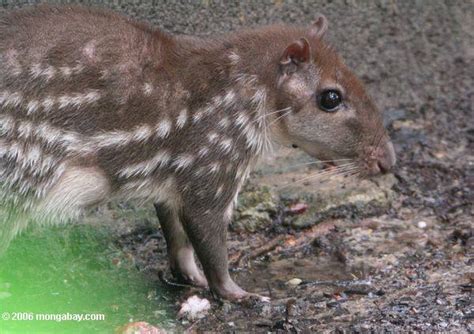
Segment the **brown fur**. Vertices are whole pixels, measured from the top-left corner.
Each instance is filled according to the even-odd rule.
[[[207,39],[169,35],[149,26],[107,11],[74,7],[41,7],[13,12],[0,19],[0,56],[6,65],[0,68],[0,132],[0,146],[6,153],[0,156],[0,178],[7,190],[25,198],[25,208],[48,208],[48,213],[62,216],[66,210],[115,196],[150,199],[155,202],[168,245],[172,267],[177,275],[202,286],[209,285],[213,291],[226,298],[240,298],[248,295],[232,281],[227,271],[226,226],[232,204],[255,159],[264,151],[269,136],[283,143],[296,144],[318,159],[354,158],[368,171],[377,172],[381,168],[388,169],[394,162],[393,150],[383,128],[380,115],[356,77],[347,69],[333,49],[324,42],[323,36],[327,26],[325,18],[321,16],[311,28],[278,25]],[[316,97],[323,89],[341,89],[345,103],[337,113],[327,113],[317,108]],[[192,256],[192,247],[203,265],[205,276],[197,269]],[[39,174],[37,166],[43,164],[45,170]],[[73,205],[71,195],[80,199]]]

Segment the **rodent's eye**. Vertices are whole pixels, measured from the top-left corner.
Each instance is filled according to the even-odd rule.
[[[318,104],[321,109],[327,112],[335,112],[338,108],[342,101],[342,97],[339,91],[335,90],[324,90],[318,97]]]

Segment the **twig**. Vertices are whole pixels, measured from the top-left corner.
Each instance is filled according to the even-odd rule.
[[[159,278],[163,283],[172,287],[187,288],[194,288],[194,286],[188,284],[184,284],[171,281],[166,278],[164,273],[165,272],[161,271],[159,273]]]
[[[300,285],[314,286],[323,285],[327,285],[339,287],[343,288],[345,293],[352,294],[359,294],[366,295],[370,293],[375,291],[375,290],[370,280],[345,280],[323,281],[316,280],[312,281],[303,281]]]
[[[277,237],[269,242],[255,249],[249,254],[243,254],[237,258],[236,262],[237,266],[241,266],[243,261],[245,260],[249,260],[254,259],[263,255],[269,252],[274,249],[282,243],[286,238],[286,236],[282,235]]]

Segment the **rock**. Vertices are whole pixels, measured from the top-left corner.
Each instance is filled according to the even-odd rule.
[[[302,283],[302,280],[298,278],[294,278],[290,280],[286,283],[289,285],[292,286],[297,286]]]
[[[116,333],[121,334],[164,334],[167,332],[162,329],[156,327],[146,322],[134,322],[126,325],[120,328],[116,331]]]
[[[407,113],[405,109],[395,108],[391,108],[386,110],[383,114],[383,117],[384,127],[389,127],[393,123],[396,121],[402,120],[406,119],[407,115]]]
[[[381,213],[391,207],[391,202],[395,197],[395,193],[392,189],[397,182],[396,178],[391,174],[382,175],[371,179],[363,179],[355,176],[347,177],[335,175],[329,175],[323,179],[317,180],[308,179],[308,175],[316,173],[319,169],[303,167],[298,170],[288,170],[278,171],[275,166],[268,167],[272,162],[263,161],[258,167],[252,184],[268,186],[280,199],[283,205],[291,209],[287,211],[284,223],[298,229],[309,227],[323,220],[331,218],[344,218],[351,217],[356,214],[360,217],[367,217]],[[276,154],[284,156],[287,160],[291,156],[295,163],[305,159],[294,151],[284,151],[287,149],[282,149]],[[307,203],[307,208],[300,207],[299,203]],[[302,183],[297,181],[306,178],[308,182]],[[295,210],[299,214],[294,214],[290,212]]]
[[[309,212],[305,215],[297,216],[299,217],[290,220],[290,223],[293,228],[300,229],[309,227],[316,224],[317,222],[315,218],[314,217],[314,211],[312,210],[313,211]],[[313,214],[310,213],[312,212]]]
[[[243,231],[254,232],[262,229],[272,223],[271,215],[276,213],[277,209],[277,202],[274,196],[266,186],[261,188],[253,188],[245,189],[239,196],[237,205],[232,222],[231,227],[236,231]]]
[[[306,212],[308,208],[308,205],[305,203],[296,203],[292,205],[291,205],[288,210],[289,213],[297,215],[298,214],[302,214]]]
[[[209,300],[200,298],[195,295],[190,297],[182,304],[179,312],[178,313],[179,318],[185,318],[191,321],[202,318],[207,314],[211,307]]]
[[[417,224],[418,228],[423,229],[427,227],[427,223],[423,221],[419,221]]]

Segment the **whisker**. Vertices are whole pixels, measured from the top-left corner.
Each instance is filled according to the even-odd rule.
[[[350,164],[342,165],[331,170],[321,171],[317,173],[313,173],[313,174],[303,178],[295,181],[282,187],[283,188],[285,188],[292,185],[301,183],[309,179],[315,179],[320,178],[324,176],[333,176],[351,171],[359,170],[359,166],[354,163],[348,163]]]
[[[343,177],[352,176],[360,173],[360,169],[356,169],[354,170],[350,170],[339,175],[339,176]]]
[[[264,152],[272,152],[273,147],[272,145],[272,141],[269,135],[268,134],[267,118],[263,118],[264,142],[263,146]]]
[[[269,127],[275,123],[280,119],[287,116],[288,115],[292,112],[292,109],[290,109],[283,114],[278,117],[271,122],[268,126]]]
[[[357,171],[358,167],[354,167],[349,170],[342,170],[336,173],[323,173],[315,175],[312,175],[302,179],[293,182],[281,188],[285,188],[296,184],[299,184],[310,181],[314,181],[323,179],[323,177],[327,178],[335,176],[344,176],[348,174],[349,173]]]
[[[292,111],[291,107],[287,107],[285,108],[273,111],[268,113],[264,113],[263,115],[258,115],[260,116],[256,117],[249,123],[247,124],[252,124],[258,122],[265,122],[268,116],[270,116],[277,113],[284,112],[284,113]]]
[[[327,163],[345,161],[353,161],[353,159],[347,158],[348,159],[343,159],[325,160],[320,160],[304,163],[293,165],[287,167],[285,167],[289,169],[297,167],[305,166],[315,164]]]
[[[265,118],[273,114],[281,112],[285,112],[290,109],[291,109],[291,107],[287,107],[282,109],[277,110],[267,113],[264,114],[257,117],[254,121],[258,120],[262,118]]]

